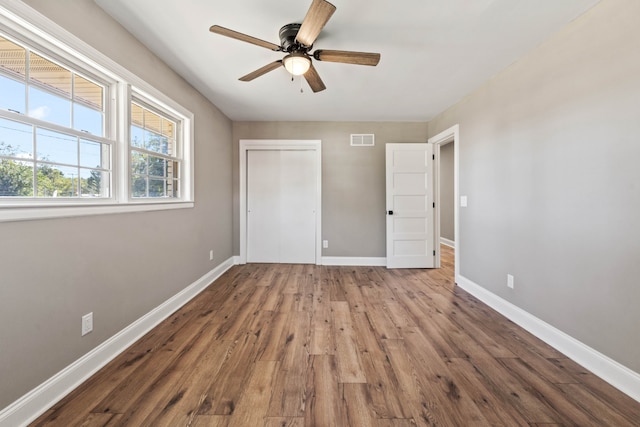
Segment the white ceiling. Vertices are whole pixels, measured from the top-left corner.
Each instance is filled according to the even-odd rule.
[[[332,0],[337,9],[314,45],[314,49],[350,50],[382,53],[378,67],[360,66],[316,61],[314,65],[327,87],[325,91],[313,94],[305,81],[297,77],[294,82],[283,67],[249,82],[240,82],[238,78],[285,55],[209,32],[209,26],[217,24],[279,45],[278,30],[285,24],[302,21],[312,0],[95,0],[99,5],[217,106],[231,119],[239,121],[427,121],[455,103],[595,4],[598,0]]]

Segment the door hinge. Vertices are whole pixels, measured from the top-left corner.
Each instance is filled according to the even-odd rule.
[[[435,202],[433,202],[433,208],[435,208]]]
[[[435,249],[433,252],[433,256],[436,256],[436,252]]]
[[[435,160],[435,154],[432,155],[432,160]]]

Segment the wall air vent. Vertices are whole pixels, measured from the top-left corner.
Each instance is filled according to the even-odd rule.
[[[367,146],[375,146],[375,139],[374,134],[351,134],[351,146],[356,146],[360,147]]]

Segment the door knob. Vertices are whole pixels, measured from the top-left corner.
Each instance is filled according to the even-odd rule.
[[[389,210],[388,213],[389,215],[393,215],[393,211],[391,210]]]

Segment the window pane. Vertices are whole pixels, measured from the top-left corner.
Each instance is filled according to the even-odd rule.
[[[145,148],[148,150],[153,151],[164,154],[168,154],[168,142],[167,138],[159,134],[145,130],[144,132],[145,144]]]
[[[92,82],[78,75],[74,75],[74,99],[85,104],[90,107],[99,111],[103,111],[103,87]]]
[[[167,171],[167,177],[170,178],[174,178],[178,179],[180,176],[179,162],[175,161],[169,161],[167,165],[168,170]]]
[[[74,165],[78,165],[78,146],[77,138],[61,133],[38,128],[36,135],[36,141],[37,159],[56,163],[60,163]]]
[[[179,196],[179,180],[175,179],[168,179],[167,182],[167,196],[169,197],[178,198]]]
[[[108,169],[110,164],[109,160],[110,148],[107,144],[102,144],[94,141],[82,140],[80,142],[80,166],[92,168],[97,168]]]
[[[77,168],[54,165],[38,165],[37,176],[37,197],[74,197],[78,196],[78,180],[79,174]]]
[[[165,177],[166,175],[166,165],[167,161],[161,158],[153,156],[148,156],[148,176]]]
[[[71,97],[71,72],[64,68],[32,52],[31,51],[30,56],[29,70],[31,81],[38,83],[44,86],[48,89],[66,97]]]
[[[163,135],[171,139],[175,139],[175,123],[172,121],[163,118],[162,123],[162,135]]]
[[[11,110],[24,114],[26,110],[25,91],[25,87],[24,83],[19,82],[4,76],[0,75],[0,109]]]
[[[0,36],[0,71],[3,72],[13,74],[23,78],[26,74],[26,50],[10,41]]]
[[[165,197],[165,181],[163,180],[153,179],[149,179],[149,197]]]
[[[131,127],[130,136],[131,144],[132,146],[144,148],[144,133],[142,128],[137,126],[132,125]]]
[[[0,156],[6,156],[33,159],[33,130],[32,126],[10,120],[0,119]]]
[[[153,131],[157,133],[161,133],[161,129],[162,118],[158,115],[144,108],[144,127],[145,129]]]
[[[131,191],[132,197],[147,197],[147,179],[143,176],[138,176],[134,175],[132,178],[132,186]]]
[[[0,158],[0,197],[33,197],[33,163]]]
[[[83,197],[109,197],[110,175],[108,172],[94,170],[80,169],[81,179],[81,189]]]
[[[139,152],[132,151],[131,158],[131,172],[134,174],[147,174],[147,155]]]
[[[74,103],[74,127],[76,130],[85,131],[94,135],[104,136],[103,125],[103,116],[102,112],[89,108],[77,103]]]
[[[34,87],[29,87],[29,116],[39,119],[44,120],[64,126],[71,127],[71,122],[70,118],[71,112],[71,101],[51,94]]]
[[[141,128],[144,127],[143,116],[143,108],[140,106],[132,102],[131,107],[131,122]]]

